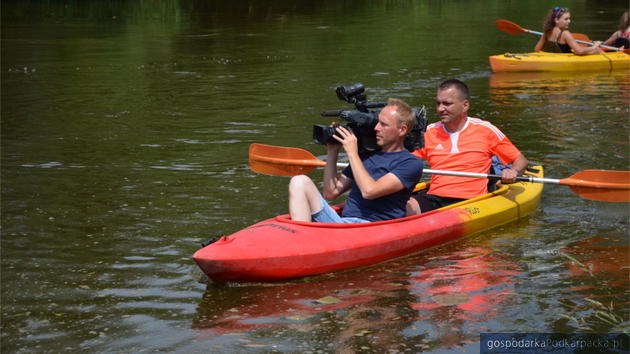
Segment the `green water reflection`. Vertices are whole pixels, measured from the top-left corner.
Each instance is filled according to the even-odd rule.
[[[324,110],[352,108],[335,97],[334,88],[341,83],[364,82],[371,102],[399,96],[415,106],[426,105],[432,121],[435,86],[447,77],[464,79],[473,90],[472,115],[491,120],[505,132],[531,160],[543,163],[549,177],[563,178],[585,168],[628,170],[629,73],[491,75],[487,57],[501,52],[531,51],[536,39],[532,35],[505,35],[494,28],[493,21],[502,17],[537,30],[548,5],[539,2],[461,1],[187,1],[2,1],[1,82],[1,271],[2,331],[0,339],[2,352],[65,351],[111,352],[145,350],[247,352],[299,351],[358,352],[458,350],[477,353],[480,331],[604,332],[628,330],[628,206],[582,200],[565,187],[546,186],[538,214],[458,243],[360,271],[272,285],[209,285],[197,282],[200,276],[190,257],[200,243],[286,211],[286,178],[257,175],[247,168],[247,147],[253,142],[304,148],[320,156],[325,149],[311,142],[311,125],[330,122],[318,114]],[[614,28],[626,2],[564,1],[572,10],[572,30],[603,40]],[[602,309],[591,300],[610,306],[608,322],[597,316]]]

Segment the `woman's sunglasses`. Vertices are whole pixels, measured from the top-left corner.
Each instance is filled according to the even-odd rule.
[[[556,18],[560,16],[564,13],[568,12],[568,8],[556,7],[555,6],[552,10],[553,12],[553,16]]]

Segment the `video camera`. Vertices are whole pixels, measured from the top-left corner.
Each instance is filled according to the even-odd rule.
[[[349,123],[344,126],[349,129],[354,133],[358,140],[360,152],[362,154],[378,151],[379,147],[376,143],[376,137],[374,128],[378,122],[378,115],[381,110],[370,111],[369,108],[381,108],[387,105],[386,103],[368,103],[366,94],[364,94],[365,88],[361,82],[349,85],[336,87],[336,94],[339,99],[355,105],[356,110],[339,110],[327,111],[320,114],[323,116],[338,116]],[[412,151],[424,147],[424,142],[423,135],[427,125],[426,110],[424,106],[420,108],[412,108],[416,116],[416,126],[406,135],[404,145],[407,150]],[[339,142],[332,136],[336,134],[336,129],[338,125],[313,125],[313,139],[317,144],[335,143]]]

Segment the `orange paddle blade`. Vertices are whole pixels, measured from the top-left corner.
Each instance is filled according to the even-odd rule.
[[[570,187],[574,192],[582,197],[593,200],[612,202],[630,202],[630,171],[591,170],[583,170],[567,178],[559,180],[559,184],[566,185]]]
[[[588,42],[592,42],[588,36],[584,34],[580,33],[571,33],[574,39],[578,41]],[[579,45],[585,47],[591,46],[589,45],[591,44],[581,43],[578,42]]]
[[[252,171],[259,173],[278,176],[293,176],[301,174],[306,174],[315,168],[325,166],[325,162],[318,159],[308,151],[298,148],[282,147],[253,143],[249,149],[249,166]]]
[[[521,27],[517,24],[507,20],[500,19],[495,21],[495,26],[496,24],[497,29],[505,33],[512,34],[518,34],[527,33],[527,30]]]

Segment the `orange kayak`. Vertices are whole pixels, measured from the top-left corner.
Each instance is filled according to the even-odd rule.
[[[397,219],[370,223],[348,224],[339,224],[292,221],[288,215],[277,216],[257,223],[218,240],[197,251],[192,257],[209,279],[218,282],[270,282],[345,270],[382,262],[446,243],[513,221],[536,210],[543,187],[541,183],[519,182],[503,186],[494,192],[423,214]],[[535,166],[536,172],[527,172],[532,176],[543,177],[542,166]]]
[[[630,69],[630,55],[622,52],[606,52],[598,54],[584,55],[581,56],[570,53],[560,53],[534,52],[532,53],[507,53],[489,57],[490,65],[493,72],[558,71],[601,71],[624,70]]]

